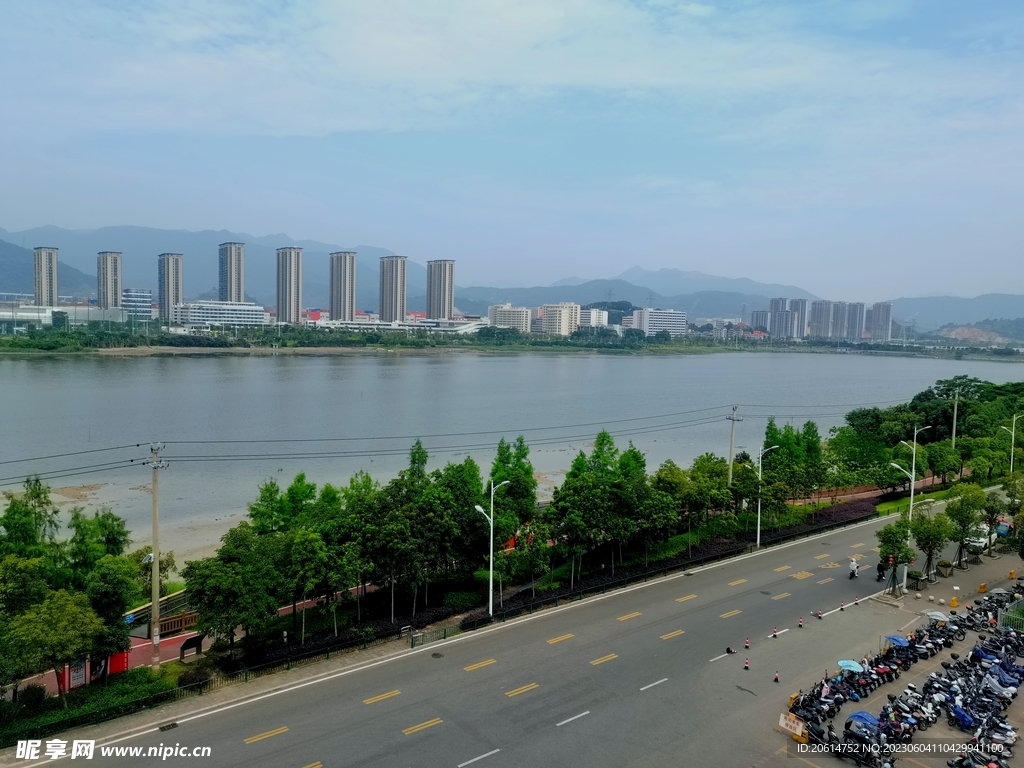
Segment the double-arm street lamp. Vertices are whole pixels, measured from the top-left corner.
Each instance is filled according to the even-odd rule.
[[[777,444],[767,448],[762,447],[759,451],[758,460],[758,481],[759,479],[758,496],[757,525],[756,547],[760,549],[761,525],[761,498],[762,464],[763,456],[772,450],[780,448]]]
[[[1005,430],[1011,434],[1010,466],[1010,474],[1013,475],[1015,441],[1015,427],[1017,419],[1022,415],[1020,414],[1015,414],[1012,418],[1012,429],[1001,425],[1001,428]]]
[[[908,516],[908,522],[912,522],[913,511],[916,480],[916,458],[917,436],[919,433],[931,428],[930,425],[919,428],[915,427],[912,445],[906,441],[899,441],[912,450],[912,466],[909,472],[899,464],[891,461],[891,466],[897,469],[907,476],[910,482],[910,500]],[[906,590],[907,574],[910,564],[906,564],[903,582],[903,589]],[[908,530],[908,546],[910,546],[910,534]]]
[[[475,505],[475,509],[483,515],[488,520],[490,528],[489,585],[489,615],[493,617],[493,586],[494,564],[493,560],[494,554],[494,494],[497,489],[511,482],[507,480],[495,485],[492,479],[490,494],[490,515],[488,515],[480,505]]]

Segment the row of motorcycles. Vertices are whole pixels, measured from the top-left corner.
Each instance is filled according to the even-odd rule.
[[[960,614],[951,609],[949,616],[934,612],[928,624],[905,636],[889,635],[885,652],[861,660],[840,662],[841,672],[792,697],[790,712],[804,720],[808,743],[826,746],[836,757],[852,759],[856,765],[874,768],[892,768],[896,757],[893,745],[910,743],[916,733],[925,731],[941,719],[964,734],[973,749],[946,762],[950,768],[971,768],[978,765],[1005,768],[1018,735],[1002,714],[1016,696],[1024,675],[1024,666],[1016,664],[1018,656],[1024,654],[1024,637],[1009,628],[999,630],[993,627],[998,609],[1009,603],[1013,595],[1006,593],[983,598]],[[907,684],[900,693],[888,693],[886,702],[877,716],[865,711],[851,713],[840,735],[832,722],[847,701],[858,702],[883,685],[895,682],[914,665],[966,639],[967,630],[984,630],[966,655],[950,653],[950,660],[941,662],[942,672],[932,672],[921,685]],[[1024,585],[1018,584],[1018,592],[1024,591]]]

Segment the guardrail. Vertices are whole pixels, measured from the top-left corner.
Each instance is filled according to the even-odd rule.
[[[1000,608],[998,612],[998,627],[1010,627],[1018,632],[1024,632],[1024,599],[1020,599],[1009,604],[1004,608]]]

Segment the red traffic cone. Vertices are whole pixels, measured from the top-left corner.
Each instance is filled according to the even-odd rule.
[[[844,611],[844,603],[842,600],[840,606],[840,611]]]
[[[749,649],[749,638],[748,638],[746,639],[745,640],[745,646],[744,644],[745,649]]]
[[[777,683],[779,683],[779,676],[777,670],[774,677],[774,682]]]
[[[817,617],[820,621],[823,617],[822,611],[820,608],[819,611],[817,613]]]
[[[799,620],[798,624],[798,628],[803,628],[803,625],[802,616]]]
[[[773,632],[772,636],[774,640],[775,639],[777,638],[777,628],[773,628]]]
[[[744,665],[744,670],[749,670],[749,658],[745,658]]]
[[[859,597],[856,597],[855,595],[855,600],[854,604],[857,605],[859,605]]]

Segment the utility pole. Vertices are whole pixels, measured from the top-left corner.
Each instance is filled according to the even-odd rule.
[[[955,450],[956,433],[958,402],[960,392],[960,388],[955,389],[954,409],[952,431],[952,448]]]
[[[736,423],[744,419],[736,414],[738,406],[734,405],[732,408],[732,413],[725,418],[731,421],[731,429],[729,450],[728,457],[728,478],[727,485],[731,486],[733,478],[734,448],[735,442],[735,435]]]
[[[160,661],[160,581],[159,574],[160,556],[158,534],[159,491],[158,482],[159,470],[168,467],[167,462],[160,459],[159,454],[164,447],[163,443],[152,443],[151,448],[151,457],[149,464],[152,469],[152,532],[151,611],[150,611],[152,651],[151,664],[155,671],[159,669]]]

